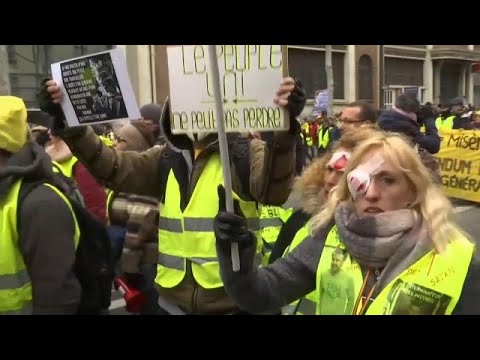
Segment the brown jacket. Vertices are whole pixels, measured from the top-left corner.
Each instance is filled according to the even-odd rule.
[[[167,144],[154,147],[142,153],[132,152],[118,152],[106,146],[100,141],[91,128],[87,128],[85,133],[71,137],[64,136],[64,139],[77,158],[82,161],[94,176],[112,190],[162,198],[159,182],[161,169],[159,165],[162,154],[167,147],[177,148],[177,140],[182,140],[184,145],[187,137],[172,136],[168,134]],[[252,198],[260,203],[280,206],[286,201],[293,183],[295,164],[295,137],[287,132],[275,133],[273,141],[265,142],[254,138],[250,143],[250,188],[245,192],[241,187],[241,181],[233,165],[231,169],[233,190],[243,198]],[[238,309],[233,302],[225,293],[224,288],[210,289],[201,288],[193,278],[190,265],[187,260],[187,274],[178,286],[170,289],[159,289],[160,294],[189,313],[206,314],[212,313],[221,314],[234,312]],[[211,154],[218,152],[218,142],[213,134],[206,138],[209,144],[194,161],[189,181],[188,196],[189,200],[204,168]],[[193,159],[193,150],[190,142],[190,154]],[[216,204],[219,199],[211,199]]]

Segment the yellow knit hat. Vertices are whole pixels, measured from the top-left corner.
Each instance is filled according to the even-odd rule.
[[[11,153],[16,153],[24,146],[27,140],[27,109],[22,99],[12,96],[0,96],[0,148]]]

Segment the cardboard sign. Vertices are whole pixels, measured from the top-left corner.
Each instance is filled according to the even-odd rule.
[[[280,84],[287,73],[286,48],[281,45],[217,45],[217,57],[219,68],[220,83],[223,102],[226,132],[263,131],[277,131],[287,129],[289,125],[288,118],[288,112],[273,102]],[[212,81],[208,51],[208,45],[182,45],[167,47],[171,109],[171,123],[172,133],[176,134],[189,133],[216,132],[216,115]]]
[[[64,92],[63,100],[61,104],[69,126],[76,126],[107,122],[117,120],[137,119],[141,117],[128,74],[124,54],[118,49],[107,51],[55,63],[51,65],[53,79],[59,84]]]

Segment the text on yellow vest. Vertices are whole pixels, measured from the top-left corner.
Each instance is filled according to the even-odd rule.
[[[332,255],[336,248],[346,249],[340,239],[335,225],[329,233],[317,269],[316,291],[317,305],[317,314],[323,315],[340,314],[352,314],[355,307],[355,314],[378,315],[418,314],[427,315],[448,315],[452,313],[461,295],[462,290],[474,250],[474,245],[462,239],[456,239],[450,242],[444,252],[438,253],[433,250],[429,252],[405,270],[388,284],[382,290],[366,307],[360,293],[364,281],[360,266],[347,254],[346,258],[336,275],[332,276]],[[353,298],[349,298],[348,294],[353,292]],[[341,287],[349,287],[352,289],[345,289]],[[367,311],[361,312],[365,307]]]
[[[288,219],[294,209],[284,209],[279,206],[275,206],[261,205],[260,218],[260,225],[263,244],[262,249],[262,265],[267,265],[269,257],[283,225]]]

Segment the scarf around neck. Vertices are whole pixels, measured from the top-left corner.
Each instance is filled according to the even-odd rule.
[[[428,252],[432,247],[428,234],[427,226],[417,214],[412,209],[404,209],[382,213],[377,215],[361,217],[356,215],[353,203],[341,203],[337,208],[335,214],[335,221],[340,238],[346,249],[352,257],[362,268],[375,269],[382,269],[377,288],[381,288]]]

